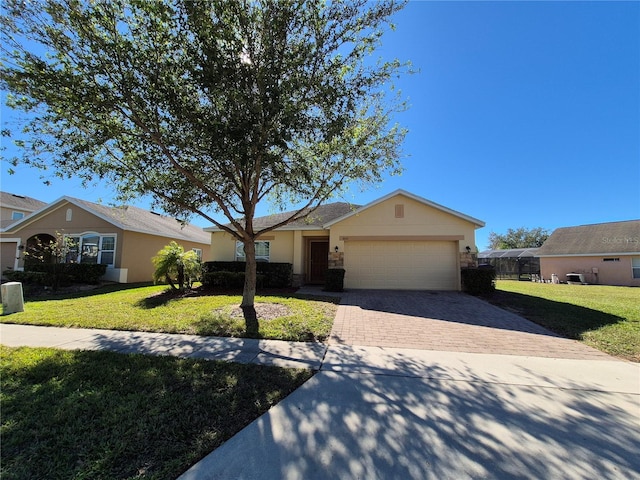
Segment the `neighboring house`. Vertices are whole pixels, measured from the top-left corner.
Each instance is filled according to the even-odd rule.
[[[37,210],[45,206],[46,203],[30,197],[6,192],[0,192],[0,232],[1,232],[12,224],[28,216]],[[4,237],[0,234],[0,279],[2,276],[1,272],[9,268],[14,268],[16,261],[16,249],[19,243],[19,238],[15,237]]]
[[[0,229],[6,228],[11,224],[19,220],[20,220],[46,205],[46,203],[30,197],[4,192],[0,192]]]
[[[572,273],[582,275],[585,283],[609,285],[640,286],[640,220],[627,221],[559,228],[555,230],[538,251],[536,255],[540,258],[541,276],[549,281],[554,273],[561,282],[567,281],[567,275]]]
[[[321,206],[306,218],[267,233],[256,240],[256,253],[259,261],[292,263],[295,283],[323,283],[327,268],[345,268],[345,288],[433,290],[460,290],[460,268],[475,265],[475,229],[485,226],[483,222],[402,190],[398,190],[367,205],[360,207],[346,203],[334,203]],[[221,261],[244,261],[243,245],[229,234],[216,227],[209,227],[204,230],[211,232],[211,259]],[[255,218],[255,230],[273,225],[287,218],[287,213]]]
[[[210,235],[200,228],[189,224],[183,225],[178,220],[132,206],[110,207],[65,196],[41,208],[30,215],[0,230],[0,237],[3,261],[2,269],[22,269],[24,265],[24,250],[36,245],[39,240],[44,242],[55,241],[57,234],[72,238],[76,246],[67,252],[67,261],[105,264],[108,268],[103,280],[126,283],[151,281],[154,269],[151,259],[166,245],[173,240],[180,244],[187,250],[194,249],[202,259],[208,259],[210,246]],[[8,265],[4,265],[5,257],[11,257]]]

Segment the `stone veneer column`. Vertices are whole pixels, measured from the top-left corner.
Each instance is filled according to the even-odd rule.
[[[459,257],[460,255],[460,268],[464,269],[465,268],[478,268],[477,253],[460,252]]]
[[[328,257],[328,267],[329,269],[334,268],[344,268],[344,252],[329,252]]]

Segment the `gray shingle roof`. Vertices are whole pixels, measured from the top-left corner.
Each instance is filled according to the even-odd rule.
[[[344,202],[336,202],[320,206],[306,217],[295,221],[279,229],[291,230],[296,229],[322,229],[324,224],[332,220],[340,217],[360,207],[359,206]],[[254,218],[254,230],[258,231],[280,223],[293,215],[296,211],[291,211]],[[208,227],[206,231],[220,231],[215,227]],[[228,223],[227,226],[232,226]]]
[[[28,212],[33,212],[45,206],[46,203],[31,197],[5,192],[0,192],[0,205],[4,208],[11,208]]]
[[[5,192],[0,192],[0,207],[24,212],[26,217],[27,216],[46,205],[46,203],[31,197]],[[0,229],[4,229],[20,220],[7,219],[0,221]]]
[[[190,224],[183,225],[179,220],[133,206],[114,207],[95,203],[71,197],[65,196],[39,209],[31,219],[35,219],[42,215],[46,215],[48,211],[63,202],[68,202],[81,208],[126,231],[131,231],[160,236],[178,240],[184,240],[209,245],[211,241],[210,234],[206,232],[200,227]],[[30,223],[30,217],[26,217],[15,222],[3,231],[15,231],[21,228],[22,223]]]
[[[64,198],[98,215],[122,229],[155,235],[191,241],[210,245],[210,235],[197,226],[189,224],[182,225],[180,221],[170,217],[132,206],[115,207],[94,203],[79,199],[68,197]]]
[[[538,250],[537,256],[586,255],[613,254],[625,253],[634,254],[640,254],[640,220],[632,220],[628,221],[615,222],[560,228],[556,229]]]

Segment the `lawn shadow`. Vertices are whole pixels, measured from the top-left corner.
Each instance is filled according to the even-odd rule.
[[[585,332],[596,330],[602,327],[626,321],[626,318],[600,311],[577,305],[545,299],[540,297],[498,290],[481,298],[493,305],[521,316],[558,334],[568,338],[580,340]]]
[[[63,287],[55,291],[50,289],[39,288],[36,290],[30,286],[25,286],[25,301],[47,301],[82,298],[107,294],[121,291],[153,286],[153,282],[142,282],[138,283],[130,283],[126,284],[120,283],[108,283],[97,285],[76,285],[68,287]]]

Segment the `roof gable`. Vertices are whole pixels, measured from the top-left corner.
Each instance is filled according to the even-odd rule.
[[[632,221],[615,222],[559,228],[555,230],[538,250],[537,256],[595,255],[607,254],[640,254],[640,220],[630,220]]]
[[[372,202],[353,211],[347,213],[324,224],[325,229],[326,228],[345,220],[366,210],[397,196],[404,196],[424,205],[435,209],[471,223],[477,228],[483,227],[486,224],[480,220],[461,213],[431,201],[423,198],[401,189],[399,189]]]
[[[189,224],[182,225],[179,220],[132,206],[113,207],[94,203],[72,197],[64,196],[40,209],[29,216],[11,225],[10,230],[15,231],[56,209],[68,204],[73,205],[86,211],[124,231],[129,231],[195,242],[205,244],[210,244],[210,236],[199,227]]]

